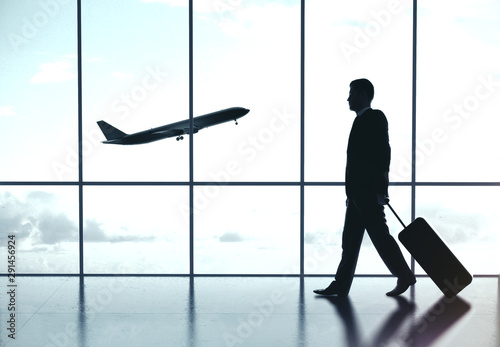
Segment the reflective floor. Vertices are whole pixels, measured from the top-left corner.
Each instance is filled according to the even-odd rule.
[[[294,278],[276,277],[196,277],[192,280],[188,277],[86,277],[83,283],[76,277],[18,277],[14,294],[8,294],[7,279],[3,276],[5,285],[0,295],[0,346],[248,346],[471,346],[475,347],[500,346],[500,303],[498,278],[478,278],[455,299],[445,299],[428,278],[419,278],[415,287],[397,299],[388,297],[384,293],[394,287],[395,279],[386,277],[356,277],[349,298],[328,298],[316,296],[311,290],[325,287],[332,279],[319,277]],[[9,307],[15,307],[15,316],[10,315]]]

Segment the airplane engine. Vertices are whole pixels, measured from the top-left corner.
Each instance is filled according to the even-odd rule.
[[[193,127],[193,134],[195,134],[200,130],[197,127]],[[189,128],[185,128],[184,131],[185,134],[190,134],[190,130]]]

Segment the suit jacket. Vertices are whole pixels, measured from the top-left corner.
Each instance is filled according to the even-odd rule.
[[[353,123],[349,138],[347,152],[346,178],[345,182],[346,186],[346,193],[348,197],[353,198],[374,194],[383,194],[388,195],[388,176],[391,151],[389,143],[388,128],[388,122],[383,112],[379,110],[368,109],[363,113],[356,117]]]

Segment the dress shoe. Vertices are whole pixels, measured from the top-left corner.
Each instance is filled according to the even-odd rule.
[[[336,295],[340,297],[344,297],[348,295],[348,294],[345,290],[341,290],[338,285],[337,281],[333,281],[327,288],[323,289],[317,289],[312,291],[315,293],[321,295]]]
[[[393,290],[386,293],[387,296],[397,296],[405,292],[410,286],[415,284],[416,282],[415,276],[411,279],[405,280],[400,280],[399,278],[396,286]]]

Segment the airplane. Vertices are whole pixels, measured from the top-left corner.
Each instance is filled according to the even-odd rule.
[[[184,135],[190,134],[190,122],[189,119],[177,122],[147,130],[131,134],[127,134],[123,132],[102,120],[97,122],[107,141],[102,141],[102,143],[109,144],[115,144],[128,145],[143,144],[171,137],[176,137],[177,141],[182,140]],[[193,133],[197,133],[201,129],[233,120],[238,124],[237,120],[248,113],[249,109],[237,107],[230,108],[199,116],[193,118]]]

